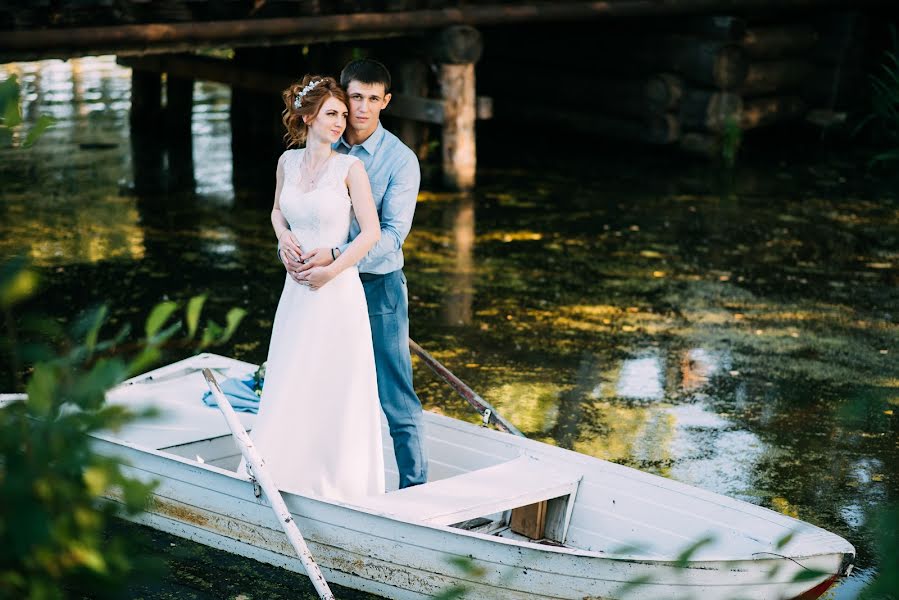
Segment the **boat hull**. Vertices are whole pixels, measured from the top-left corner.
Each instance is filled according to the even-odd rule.
[[[410,523],[323,500],[284,494],[285,500],[327,580],[336,584],[396,599],[429,598],[454,586],[466,589],[465,598],[499,599],[550,598],[582,599],[587,598],[700,598],[709,600],[743,598],[778,600],[797,597],[822,583],[839,570],[843,555],[821,555],[797,563],[781,560],[707,561],[686,566],[668,562],[609,558],[565,548],[509,540],[451,528]],[[101,438],[94,445],[99,452],[127,464],[127,474],[142,480],[159,482],[146,512],[128,518],[138,523],[226,551],[300,573],[305,572],[265,499],[255,497],[253,484],[230,471]],[[822,571],[818,579],[789,583],[809,568]],[[469,560],[477,569],[477,574],[456,564],[453,559]]]

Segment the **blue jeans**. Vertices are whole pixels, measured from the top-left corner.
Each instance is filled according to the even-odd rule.
[[[414,391],[409,343],[408,294],[405,277],[401,269],[384,275],[360,273],[367,301],[372,334],[379,394],[382,408],[386,416],[394,446],[399,474],[399,489],[427,482],[428,464],[424,439],[421,402]]]

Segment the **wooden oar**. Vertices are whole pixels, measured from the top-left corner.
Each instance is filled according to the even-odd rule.
[[[264,461],[255,448],[249,436],[237,417],[233,409],[221,390],[211,370],[205,367],[202,371],[209,387],[231,430],[244,457],[252,468],[252,474],[267,496],[282,527],[298,555],[321,600],[334,600],[334,597],[325,579],[313,558],[303,538],[278,489],[268,473]]]
[[[485,424],[491,423],[501,430],[518,436],[525,437],[523,433],[508,421],[498,414],[495,408],[422,348],[410,337],[409,341],[410,349],[425,362],[425,364],[452,387],[482,415]]]

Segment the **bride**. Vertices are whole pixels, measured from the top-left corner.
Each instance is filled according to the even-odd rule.
[[[282,93],[286,106],[283,115],[288,146],[306,146],[284,152],[277,165],[276,188],[271,220],[280,248],[288,237],[302,249],[329,248],[336,260],[328,266],[309,269],[307,280],[295,281],[288,273],[274,320],[259,414],[251,436],[273,478],[282,490],[346,501],[385,492],[379,403],[371,334],[365,294],[355,265],[380,238],[379,218],[372,197],[368,176],[360,159],[332,151],[331,145],[340,138],[347,124],[348,104],[346,93],[333,78],[308,75]],[[348,240],[351,214],[355,214],[362,231],[341,254],[337,248]],[[284,259],[300,261],[291,250]]]

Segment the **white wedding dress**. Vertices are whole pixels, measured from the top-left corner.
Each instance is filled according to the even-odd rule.
[[[251,436],[277,486],[282,490],[351,502],[358,497],[385,493],[380,407],[370,326],[365,295],[356,267],[349,267],[317,291],[297,283],[287,274],[273,326],[260,409]],[[300,160],[305,150],[289,150],[283,162],[284,176],[279,201],[281,210],[304,250],[342,246],[348,239],[351,216],[351,203],[345,182],[347,172],[357,158],[340,154],[330,156],[314,190],[301,191]]]

